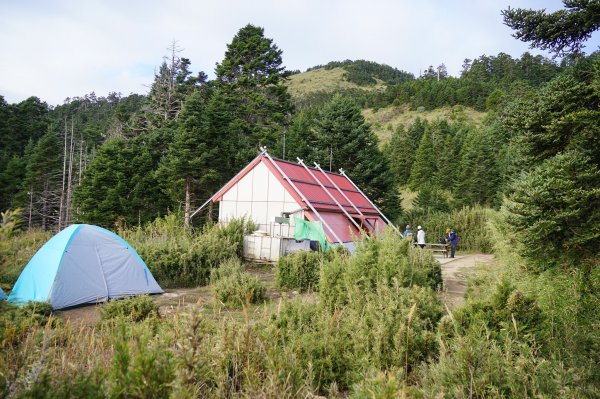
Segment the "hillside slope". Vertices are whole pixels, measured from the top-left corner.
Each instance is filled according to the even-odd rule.
[[[340,67],[330,69],[320,68],[293,75],[289,78],[288,85],[288,90],[294,99],[318,92],[333,92],[341,90],[354,89],[368,91],[380,90],[384,91],[386,86],[381,81],[374,85],[360,85],[348,81],[344,78],[345,70]]]
[[[371,125],[372,130],[376,133],[382,144],[386,143],[390,138],[395,129],[400,125],[407,126],[411,124],[418,118],[430,121],[442,120],[455,121],[463,121],[479,127],[488,113],[483,112],[479,112],[470,108],[458,105],[453,107],[445,107],[439,108],[429,111],[424,111],[410,110],[407,105],[396,106],[392,105],[387,107],[378,109],[364,109],[362,113],[365,118]]]

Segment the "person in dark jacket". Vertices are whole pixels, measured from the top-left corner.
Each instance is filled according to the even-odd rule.
[[[451,229],[449,234],[448,235],[448,242],[450,243],[451,251],[451,258],[454,258],[457,245],[459,240],[458,236],[455,231]]]

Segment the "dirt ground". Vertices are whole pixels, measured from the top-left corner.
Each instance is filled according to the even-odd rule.
[[[490,263],[494,261],[494,255],[484,254],[472,254],[468,255],[458,256],[454,258],[435,257],[442,264],[442,275],[444,283],[444,288],[440,296],[442,300],[446,305],[450,309],[463,305],[465,301],[464,295],[466,290],[466,281],[469,274],[473,271],[476,266]]]
[[[494,260],[493,255],[473,254],[447,258],[440,256],[435,256],[442,266],[442,274],[444,282],[444,288],[439,296],[450,310],[463,304],[466,287],[466,279],[469,273],[478,265],[490,263]],[[198,307],[205,309],[215,306],[212,286],[191,288],[166,289],[164,294],[151,296],[160,307],[160,314],[165,315],[170,314],[187,307]],[[78,307],[67,310],[56,312],[56,315],[64,321],[75,323],[82,322],[89,325],[94,325],[100,318],[100,308],[103,304]],[[267,285],[267,295],[272,301],[282,297],[282,292],[276,289],[274,280],[275,278],[273,266],[250,267],[249,272],[255,275]],[[285,294],[289,297],[299,295],[296,291]],[[309,297],[315,294],[301,294]]]

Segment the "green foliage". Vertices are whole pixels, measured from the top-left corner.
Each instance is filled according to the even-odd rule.
[[[111,392],[111,397],[120,398],[165,398],[171,390],[170,386],[174,378],[174,363],[172,353],[164,348],[153,335],[152,330],[143,325],[137,326],[128,325],[122,320],[115,326],[117,333],[113,340],[114,353],[107,383]],[[128,331],[131,327],[132,331]]]
[[[492,210],[478,205],[470,207],[466,207],[447,213],[438,212],[421,214],[415,213],[407,213],[402,224],[418,225],[422,225],[427,233],[428,241],[433,242],[437,242],[438,237],[447,237],[446,229],[453,228],[458,235],[460,240],[458,246],[460,250],[481,252],[486,253],[491,253],[493,248],[493,244],[488,225]]]
[[[410,243],[389,230],[384,236],[374,240],[366,240],[358,243],[354,257],[343,254],[334,254],[322,264],[319,283],[320,297],[324,304],[332,309],[348,302],[353,295],[363,295],[367,292],[371,292],[379,286],[392,286],[397,283],[400,287],[408,287],[416,285],[436,290],[441,286],[441,268],[430,252],[419,251],[410,247]]]
[[[41,302],[31,302],[19,307],[12,304],[6,301],[0,301],[0,349],[17,348],[25,340],[29,333],[39,327],[48,325],[50,326],[59,324],[57,320],[51,317],[52,311],[52,307],[50,304]]]
[[[266,287],[258,278],[244,271],[243,264],[237,259],[230,259],[220,265],[217,269],[213,269],[211,276],[211,281],[214,285],[216,299],[226,305],[239,308],[251,304],[259,303],[265,300]]]
[[[317,145],[313,150],[310,158],[321,164],[323,168],[335,171],[341,168],[345,169],[348,175],[385,214],[392,218],[400,213],[400,200],[398,194],[393,188],[393,181],[390,171],[388,161],[378,147],[378,140],[366,123],[358,108],[351,99],[336,96],[322,108],[315,123],[315,135],[317,139]]]
[[[243,236],[254,230],[252,222],[244,219],[231,221],[225,226],[207,226],[199,232],[194,232],[184,227],[177,215],[172,214],[158,219],[142,228],[131,231],[124,231],[120,234],[133,246],[145,261],[156,280],[163,287],[190,287],[207,284],[212,269],[218,267],[224,260],[241,255],[243,248]]]
[[[592,33],[600,29],[600,22],[598,18],[598,5],[593,1],[564,0],[565,8],[548,14],[545,9],[540,10],[524,9],[519,8],[515,9],[508,8],[502,11],[504,23],[515,31],[513,36],[525,42],[531,42],[531,46],[553,52],[560,56],[572,53],[579,53],[587,40],[591,37]]]
[[[233,175],[255,157],[259,146],[265,145],[272,149],[279,140],[282,128],[289,124],[289,115],[292,110],[291,99],[284,84],[287,74],[282,64],[282,51],[274,44],[273,40],[265,37],[263,28],[249,24],[239,30],[227,48],[224,59],[216,68],[216,90],[208,105],[209,130],[226,143],[224,145],[229,146],[231,153],[225,152],[220,154],[228,157],[225,161],[230,167],[229,174]]]
[[[95,373],[88,375],[78,376],[74,378],[68,377],[60,377],[58,379],[46,372],[41,375],[37,381],[25,391],[20,393],[15,397],[23,399],[105,399],[106,397],[102,387],[102,378],[101,373]]]
[[[276,267],[276,282],[279,287],[295,290],[302,292],[314,290],[318,290],[320,267],[322,260],[322,256],[320,252],[300,251],[295,253],[280,257]]]
[[[384,152],[389,160],[391,172],[392,172],[396,183],[402,185],[408,183],[415,159],[415,155],[427,126],[427,122],[417,118],[414,123],[409,126],[405,130],[403,125],[399,125],[392,135],[390,142],[384,147]]]
[[[590,163],[590,159],[572,151],[556,156],[542,163],[512,185],[512,192],[505,202],[505,218],[520,243],[519,248],[522,254],[541,270],[548,268],[562,260],[578,261],[597,258],[599,251],[597,243],[600,236],[600,192],[598,167]]]
[[[23,269],[37,251],[52,235],[52,233],[38,230],[33,230],[26,232],[18,232],[14,235],[14,229],[10,228],[13,223],[10,222],[0,228],[0,286],[5,289],[12,287]]]
[[[74,202],[80,209],[79,220],[109,228],[116,226],[121,227],[138,225],[152,220],[167,210],[167,197],[161,190],[154,172],[164,151],[164,147],[171,140],[172,132],[167,129],[153,131],[130,140],[114,139],[109,141],[101,147],[87,168],[80,186],[74,191]]]
[[[135,322],[143,320],[147,318],[159,316],[158,306],[147,294],[138,296],[121,299],[113,299],[102,305],[100,310],[101,320],[109,320],[121,317]]]

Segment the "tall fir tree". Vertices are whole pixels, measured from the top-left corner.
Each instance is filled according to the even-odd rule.
[[[61,192],[60,182],[61,174],[61,148],[59,139],[54,132],[49,131],[42,136],[36,144],[31,154],[28,158],[23,186],[23,190],[27,193],[27,202],[25,206],[26,210],[25,215],[28,219],[28,226],[39,225],[43,230],[48,230],[54,227],[58,221],[58,208]]]
[[[419,143],[427,125],[427,121],[417,118],[406,130],[403,125],[398,126],[392,135],[390,142],[386,145],[384,151],[390,162],[390,166],[396,183],[400,185],[404,185],[408,183],[415,158]]]
[[[320,163],[323,169],[335,171],[341,168],[345,169],[348,175],[390,219],[397,217],[401,211],[399,195],[395,187],[388,160],[378,148],[378,138],[371,130],[361,113],[359,108],[348,98],[337,95],[321,109],[315,124],[315,131],[318,146],[311,152],[311,158]]]
[[[166,187],[171,198],[176,202],[184,204],[184,224],[189,227],[192,205],[197,197],[206,198],[214,191],[222,180],[223,171],[221,162],[222,154],[219,138],[214,131],[208,128],[205,112],[206,100],[201,93],[194,93],[186,100],[179,119],[178,130],[169,148],[166,156],[162,158],[157,174],[162,185]]]
[[[488,129],[475,129],[470,131],[463,146],[459,160],[460,166],[460,171],[455,186],[455,197],[464,205],[469,205],[478,204],[492,206],[498,206],[498,189],[500,181],[499,170],[497,158],[497,149],[494,142],[490,136],[492,131]]]
[[[285,84],[287,73],[282,63],[282,52],[272,40],[264,36],[264,29],[249,24],[238,31],[232,41],[227,47],[224,60],[216,66],[216,91],[212,101],[218,102],[229,115],[225,118],[217,116],[221,135],[235,143],[237,155],[233,161],[234,169],[239,169],[255,156],[260,145],[265,145],[272,148],[282,137],[284,127],[288,125],[293,106]]]
[[[437,161],[435,157],[432,128],[428,126],[421,138],[415,157],[415,161],[412,167],[409,182],[409,188],[416,191],[423,185],[432,185],[435,180],[437,170],[436,167]]]

